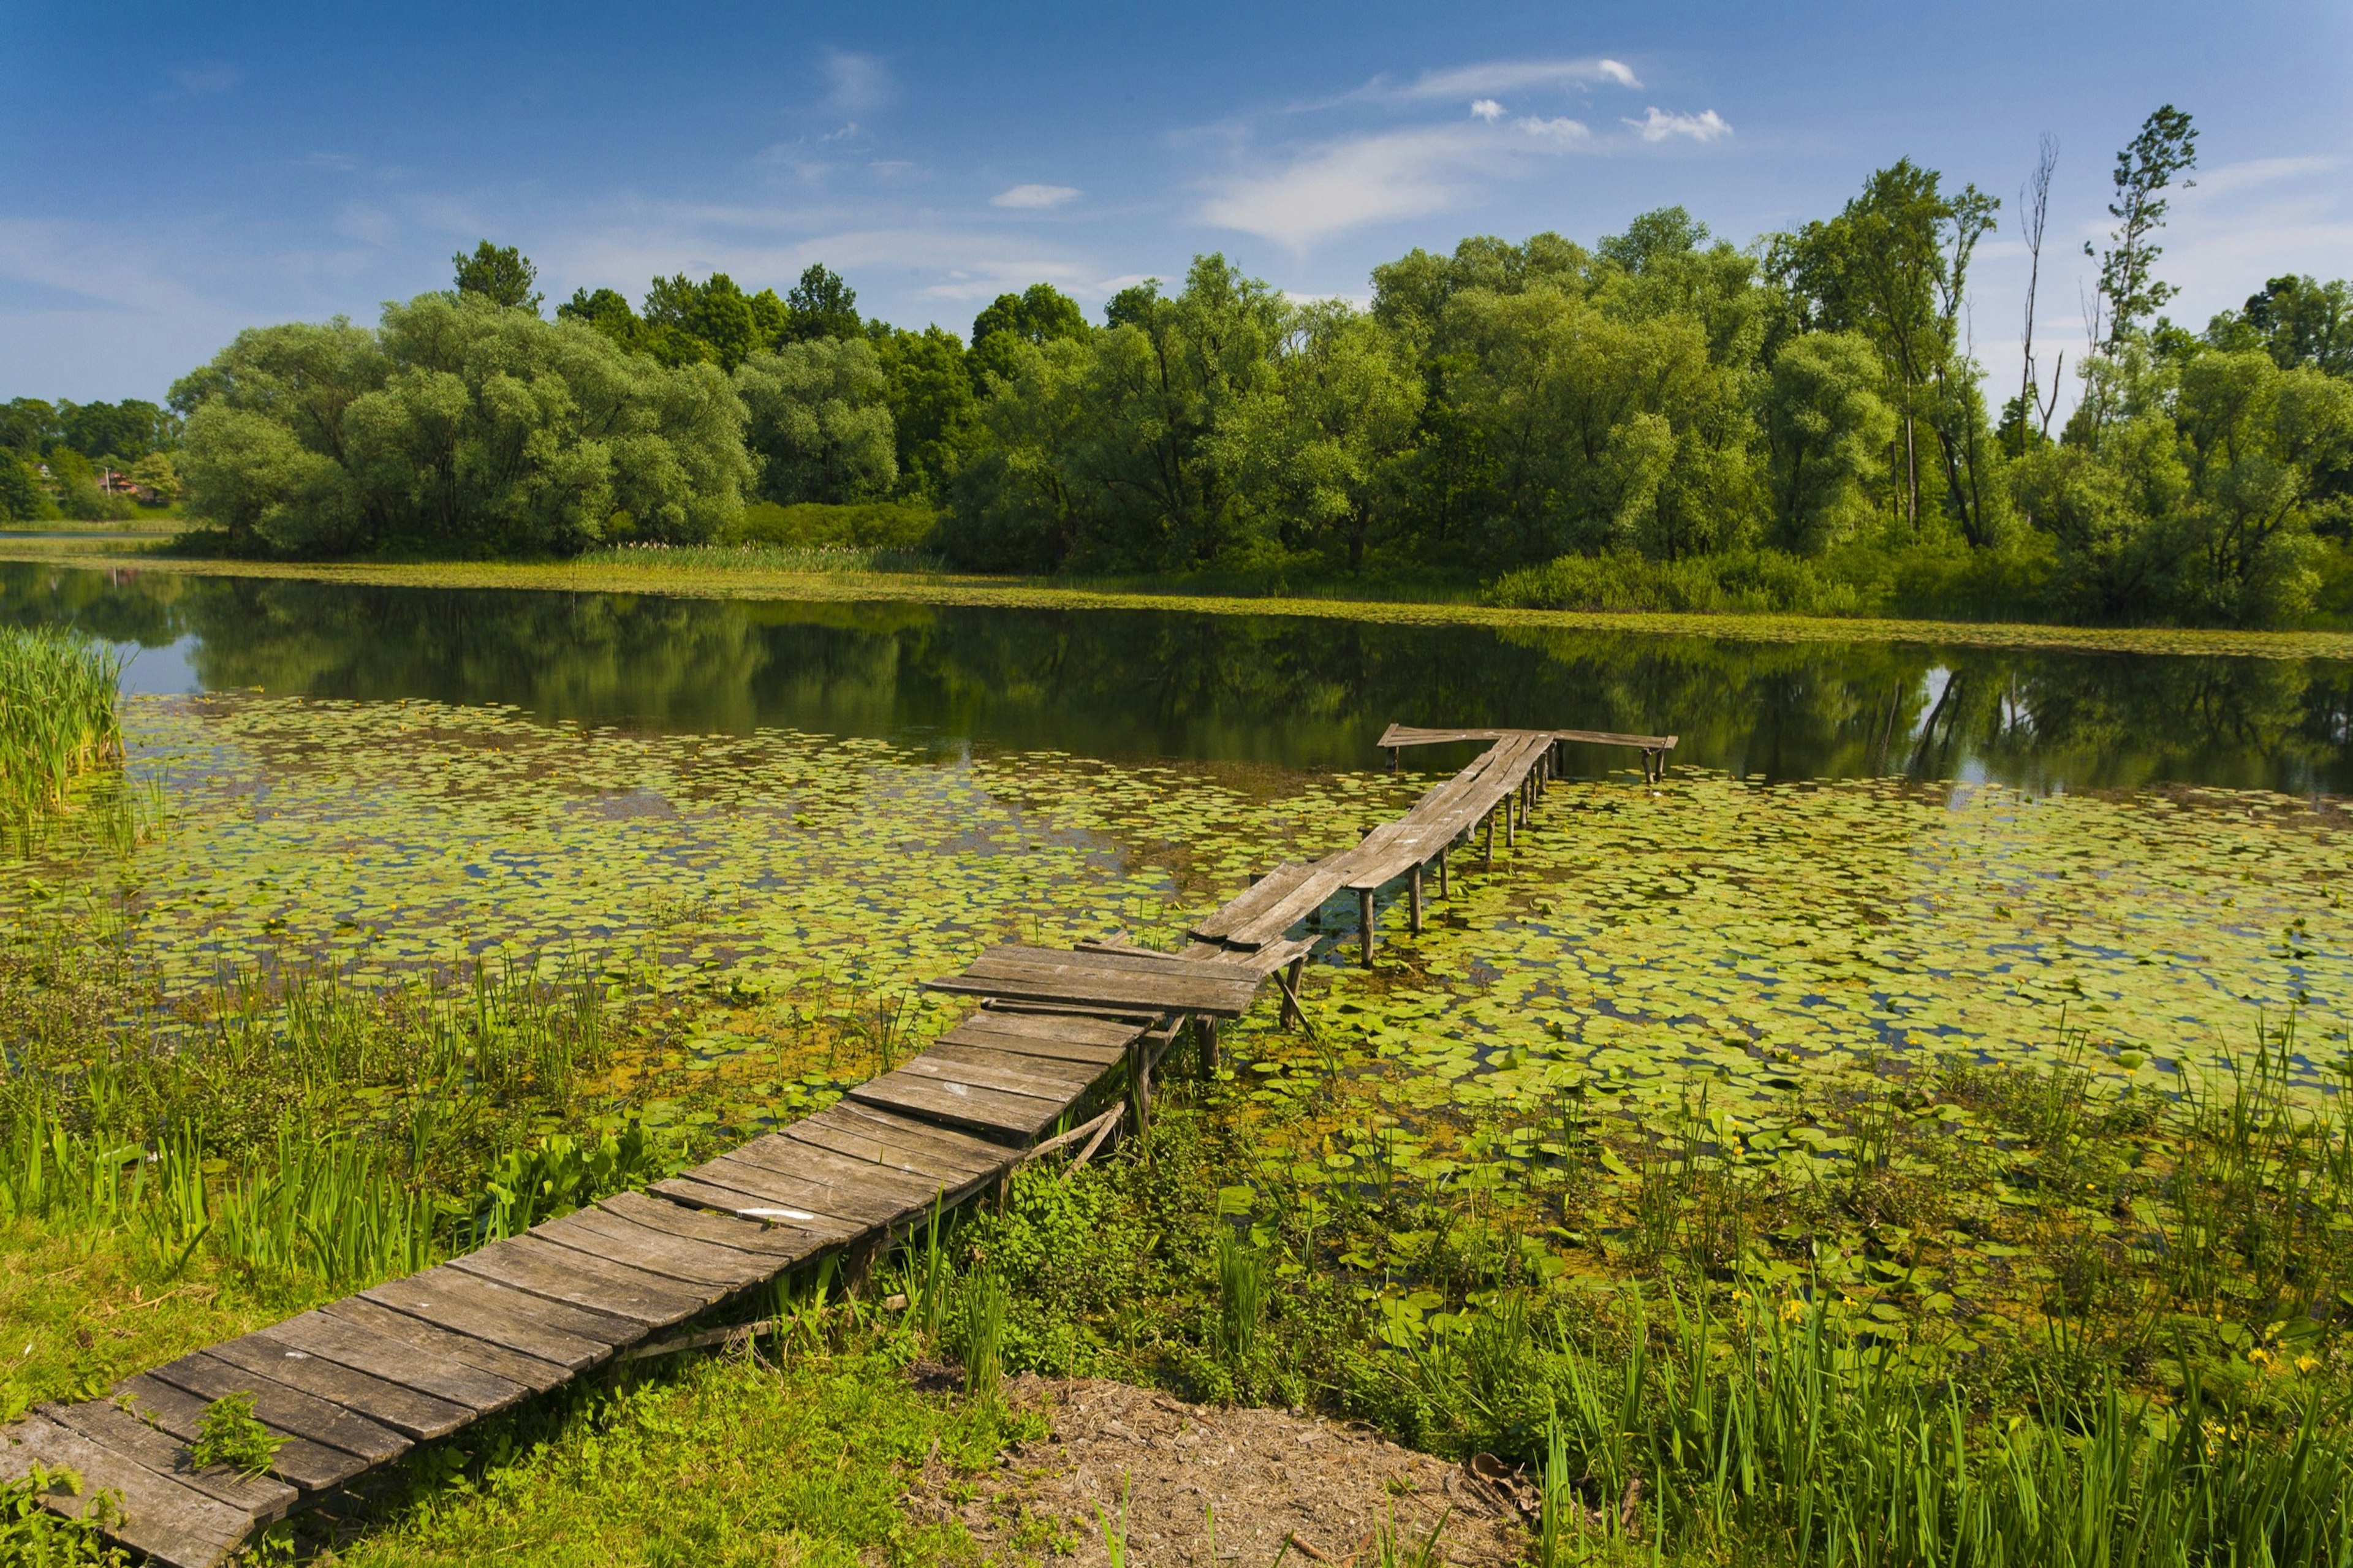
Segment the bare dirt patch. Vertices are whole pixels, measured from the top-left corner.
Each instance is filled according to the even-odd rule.
[[[1023,1377],[1004,1385],[1009,1404],[1043,1410],[1052,1425],[1049,1438],[1013,1447],[996,1476],[961,1481],[934,1457],[903,1502],[911,1519],[926,1523],[960,1519],[992,1561],[1042,1560],[1090,1568],[1110,1563],[1098,1512],[1117,1531],[1125,1493],[1126,1562],[1139,1568],[1271,1568],[1280,1555],[1287,1567],[1375,1563],[1382,1531],[1393,1531],[1399,1556],[1411,1561],[1438,1529],[1436,1563],[1499,1568],[1525,1560],[1527,1535],[1517,1510],[1496,1489],[1446,1461],[1398,1447],[1365,1428],[1273,1409],[1229,1409],[1187,1405],[1163,1394],[1112,1382]]]

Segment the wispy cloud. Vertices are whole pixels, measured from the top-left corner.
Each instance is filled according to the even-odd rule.
[[[1610,58],[1581,59],[1500,60],[1426,72],[1398,91],[1400,97],[1423,100],[1495,96],[1535,88],[1582,86],[1607,82],[1631,89],[1641,84],[1629,66]]]
[[[1730,136],[1734,129],[1713,108],[1697,114],[1667,112],[1652,105],[1641,120],[1627,119],[1622,122],[1635,130],[1644,142],[1655,143],[1677,137],[1683,137],[1704,144]]]
[[[1077,200],[1083,194],[1076,187],[1042,184],[1021,184],[1009,187],[990,198],[990,205],[1001,208],[1022,210],[1039,210],[1055,208]]]
[[[223,65],[208,65],[181,68],[174,71],[172,76],[185,92],[192,96],[206,95],[225,92],[235,87],[242,78],[240,72],[233,67]]]
[[[1299,251],[1329,236],[1376,224],[1428,216],[1449,209],[1472,194],[1480,177],[1507,174],[1515,161],[1531,153],[1557,153],[1587,140],[1587,129],[1577,121],[1525,118],[1504,125],[1452,124],[1380,132],[1332,142],[1304,153],[1283,168],[1227,180],[1199,209],[1199,217],[1214,226],[1260,235]]]
[[[2214,198],[2249,189],[2298,181],[2313,175],[2330,174],[2338,167],[2341,161],[2336,157],[2314,155],[2268,158],[2220,166],[2195,175],[2195,195],[2187,192],[2179,199],[2189,203]]]
[[[1472,116],[1491,123],[1501,118],[1505,112],[1504,106],[1499,101],[1491,98],[1482,98],[1473,101],[1469,108]]]
[[[874,56],[828,47],[824,53],[823,68],[828,85],[828,104],[846,115],[871,112],[890,102],[896,95],[896,84],[885,64]]]

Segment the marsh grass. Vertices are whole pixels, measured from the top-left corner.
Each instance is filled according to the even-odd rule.
[[[849,545],[790,545],[746,542],[697,545],[622,544],[581,555],[579,563],[589,565],[645,565],[799,574],[944,574],[948,569],[944,557],[917,549]]]
[[[48,629],[0,627],[0,850],[20,857],[52,845],[66,816],[83,840],[106,847],[125,847],[162,820],[160,784],[124,777],[119,687],[122,661],[113,651],[79,636]]]

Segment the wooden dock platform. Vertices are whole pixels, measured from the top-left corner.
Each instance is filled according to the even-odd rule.
[[[981,999],[978,1008],[925,1050],[825,1110],[639,1192],[620,1193],[436,1266],[122,1380],[104,1401],[40,1406],[0,1435],[0,1479],[21,1479],[36,1466],[80,1477],[80,1491],[51,1484],[45,1505],[79,1518],[108,1496],[107,1533],[172,1568],[215,1568],[265,1527],[377,1467],[612,1360],[668,1347],[663,1332],[747,1306],[790,1272],[834,1257],[857,1279],[874,1258],[931,1215],[995,1188],[1026,1160],[1085,1136],[1090,1152],[1125,1118],[1145,1125],[1155,1065],[1189,1026],[1207,1069],[1217,1062],[1219,1022],[1243,1016],[1271,977],[1278,981],[1284,1023],[1299,1018],[1299,979],[1320,937],[1290,933],[1343,890],[1357,895],[1364,963],[1373,959],[1376,892],[1407,878],[1411,930],[1421,930],[1423,871],[1434,864],[1444,897],[1449,851],[1484,826],[1489,864],[1499,816],[1508,846],[1555,771],[1561,741],[1630,746],[1645,752],[1645,778],[1656,778],[1676,738],[1559,731],[1414,730],[1392,725],[1378,743],[1387,750],[1468,740],[1491,742],[1476,760],[1351,847],[1319,860],[1281,865],[1192,928],[1193,943],[1176,954],[1139,948],[1115,934],[1070,951],[1000,946],[929,987]],[[241,1393],[281,1444],[266,1476],[194,1467],[190,1450],[210,1402]]]

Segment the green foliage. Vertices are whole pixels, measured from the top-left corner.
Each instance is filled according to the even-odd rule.
[[[64,807],[74,781],[91,771],[121,761],[122,753],[119,689],[121,663],[118,655],[80,637],[50,630],[0,627],[0,835],[12,846],[21,845],[36,819]]]
[[[874,349],[863,337],[814,337],[788,343],[775,353],[754,354],[735,372],[734,387],[747,411],[746,443],[760,460],[759,490],[764,499],[785,504],[813,502],[836,505],[888,494],[897,478],[891,413],[886,401],[884,375]]]
[[[964,1282],[959,1301],[957,1347],[964,1365],[965,1394],[976,1401],[994,1402],[999,1397],[1008,1310],[1008,1292],[1002,1277],[984,1268],[970,1274]]]
[[[83,1497],[86,1484],[79,1473],[34,1464],[23,1478],[0,1484],[0,1562],[26,1568],[128,1568],[129,1554],[109,1544],[101,1529],[112,1510],[113,1494],[103,1494],[77,1517],[68,1518],[43,1502],[43,1497]]]
[[[253,1395],[248,1393],[227,1394],[208,1404],[200,1420],[197,1436],[190,1454],[190,1462],[198,1469],[220,1464],[249,1477],[266,1474],[288,1438],[269,1431],[255,1415]]]
[[[923,497],[940,497],[973,440],[978,399],[963,343],[952,333],[934,326],[917,332],[891,328],[878,321],[868,332],[883,374],[901,489]]]
[[[2154,263],[2161,252],[2153,237],[2167,216],[2169,204],[2161,194],[2170,186],[2174,177],[2195,167],[2197,133],[2189,115],[2168,104],[2151,112],[2132,142],[2117,153],[2111,176],[2114,194],[2107,211],[2117,223],[2108,249],[2098,254],[2101,264],[2099,292],[2106,310],[2105,345],[2112,353],[2128,342],[2141,322],[2155,314],[2176,292],[2173,286],[2154,277]],[[2095,253],[2088,240],[2083,250],[2087,258]]]
[[[710,537],[734,516],[752,470],[742,446],[743,405],[714,368],[663,369],[588,328],[491,305],[473,296],[427,295],[387,309],[375,332],[342,322],[250,330],[174,390],[175,403],[191,410],[183,461],[190,514],[223,529],[236,549],[321,554],[399,547],[466,554],[569,552],[617,533],[687,542]]]
[[[745,506],[739,521],[723,534],[723,542],[782,547],[913,551],[927,543],[939,520],[932,508],[920,500],[858,502],[836,505],[807,501],[785,505],[764,500]]]
[[[31,468],[13,451],[0,450],[0,520],[17,521],[37,520],[49,514],[53,509],[50,500],[40,486]]]
[[[538,311],[543,297],[536,291],[537,268],[514,247],[495,247],[488,239],[482,239],[470,256],[461,251],[452,256],[456,292],[480,296],[497,307]]]
[[[546,1219],[556,1217],[617,1192],[647,1186],[684,1167],[676,1149],[649,1134],[640,1120],[631,1119],[620,1129],[585,1141],[565,1133],[547,1134],[525,1149],[510,1150],[500,1157],[484,1182],[482,1201],[474,1217],[474,1235],[483,1241],[516,1235]]]
[[[788,314],[781,337],[784,342],[807,342],[821,339],[849,340],[859,337],[863,330],[856,308],[856,295],[842,278],[821,264],[812,262],[787,292],[784,301]]]

